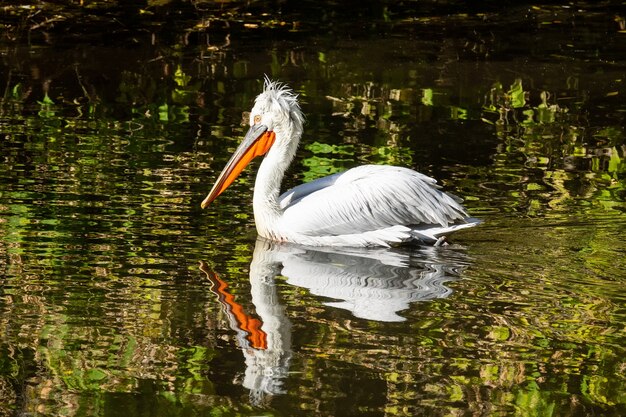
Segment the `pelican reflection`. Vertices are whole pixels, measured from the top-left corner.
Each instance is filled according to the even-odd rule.
[[[252,402],[258,404],[267,396],[284,393],[283,382],[288,373],[291,356],[291,324],[278,294],[275,280],[278,275],[285,277],[289,284],[308,289],[310,293],[331,300],[323,302],[325,306],[347,310],[356,317],[379,322],[395,322],[407,320],[399,312],[408,309],[411,303],[420,302],[447,297],[453,292],[446,284],[460,279],[461,272],[470,264],[465,252],[447,248],[430,247],[389,249],[339,248],[309,247],[286,243],[277,243],[259,237],[256,243],[250,267],[250,289],[257,318],[253,317],[229,292],[227,283],[201,262],[201,267],[212,284],[211,289],[216,295],[228,317],[230,326],[237,333],[237,339],[246,361],[246,370],[243,384],[250,392]]]

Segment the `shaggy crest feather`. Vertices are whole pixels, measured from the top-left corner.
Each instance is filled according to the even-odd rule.
[[[264,87],[263,92],[256,97],[255,104],[260,105],[268,111],[279,111],[283,116],[287,117],[291,116],[292,120],[301,126],[304,122],[304,116],[301,110],[298,100],[298,94],[294,93],[292,89],[285,84],[277,81],[272,81],[266,76],[264,80]]]

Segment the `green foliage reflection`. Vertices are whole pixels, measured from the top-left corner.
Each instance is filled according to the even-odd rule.
[[[465,414],[542,415],[615,414],[625,405],[623,299],[626,130],[624,126],[623,18],[612,5],[578,2],[575,7],[539,4],[512,6],[503,14],[487,5],[432,4],[432,14],[418,2],[319,7],[306,2],[281,5],[280,14],[265,2],[149,2],[141,7],[119,2],[44,2],[3,5],[0,129],[0,268],[3,278],[0,294],[0,414],[67,415],[277,415],[316,414],[461,415]],[[290,83],[299,92],[308,121],[291,182],[308,181],[364,163],[398,164],[420,169],[463,198],[471,213],[486,220],[483,228],[460,238],[474,262],[449,298],[410,307],[405,325],[392,326],[356,319],[328,306],[328,301],[278,279],[297,342],[286,395],[259,409],[248,404],[241,382],[242,358],[226,318],[198,279],[197,260],[208,259],[233,278],[233,290],[244,303],[251,303],[247,274],[255,231],[250,204],[254,172],[250,169],[211,212],[199,212],[199,200],[246,129],[239,124],[241,112],[249,110],[265,73]],[[334,20],[349,10],[346,23]]]

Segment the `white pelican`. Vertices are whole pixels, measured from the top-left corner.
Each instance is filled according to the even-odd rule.
[[[396,166],[366,165],[300,185],[280,195],[280,187],[285,172],[295,155],[303,130],[304,118],[295,94],[286,85],[265,79],[263,91],[256,99],[250,115],[250,127],[243,140],[217,179],[215,184],[201,205],[204,209],[212,202],[234,181],[249,162],[256,156],[265,155],[257,174],[254,188],[253,209],[258,235],[274,241],[285,241],[314,246],[394,246],[404,243],[414,242],[439,245],[444,241],[446,235],[461,229],[475,226],[480,221],[469,217],[457,198],[441,191],[434,179],[412,170]]]

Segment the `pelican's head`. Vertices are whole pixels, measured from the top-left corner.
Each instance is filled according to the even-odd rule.
[[[264,155],[273,149],[273,153],[277,154],[279,160],[289,163],[295,154],[302,131],[304,118],[297,100],[297,95],[284,84],[270,80],[266,76],[263,92],[257,96],[249,118],[249,129],[241,143],[219,176],[214,186],[201,204],[201,208],[205,208],[215,199],[231,184],[254,157]]]
[[[251,109],[249,122],[250,126],[261,125],[265,126],[269,132],[277,131],[291,136],[294,130],[301,134],[304,119],[297,99],[297,95],[288,87],[284,84],[270,80],[266,76],[263,92],[256,97],[254,107]]]

